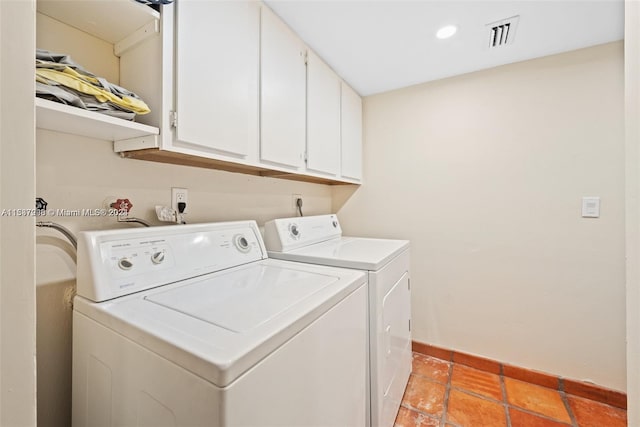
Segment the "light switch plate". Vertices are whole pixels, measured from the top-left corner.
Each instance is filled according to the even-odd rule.
[[[582,197],[582,217],[587,218],[600,218],[600,197]]]

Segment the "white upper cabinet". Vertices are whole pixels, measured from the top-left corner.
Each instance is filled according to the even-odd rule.
[[[359,181],[362,179],[362,101],[360,97],[356,92],[343,82],[341,96],[341,177]]]
[[[305,103],[306,81],[305,46],[298,36],[267,7],[263,5],[261,16],[261,80],[260,161],[298,169],[304,167],[305,135]]]
[[[114,150],[124,157],[226,170],[257,175],[333,184],[362,182],[362,106],[360,97],[351,89],[313,52],[309,51],[301,39],[260,0],[179,0],[162,7],[161,13],[132,0],[37,0],[37,47],[70,55],[93,72],[138,94],[150,107],[151,113],[137,116],[135,123],[43,99],[36,99],[37,127],[114,142]]]
[[[257,144],[259,60],[259,24],[260,6],[256,1],[230,0],[215,1],[181,0],[176,2],[175,101],[176,121],[176,143],[193,145],[216,153],[242,158],[246,157],[251,147]]]
[[[330,68],[313,52],[309,49],[307,64],[307,169],[311,171],[336,176],[340,174],[340,126],[341,81],[335,72]]]

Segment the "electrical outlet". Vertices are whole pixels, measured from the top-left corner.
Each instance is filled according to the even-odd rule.
[[[178,203],[183,203],[188,204],[188,190],[185,188],[180,188],[174,187],[170,190],[172,191],[171,202],[171,207],[177,212],[179,212]],[[186,208],[185,211],[186,213]]]
[[[297,200],[300,199],[302,199],[302,195],[300,194],[292,194],[292,205],[291,205],[294,212],[295,213],[297,214],[298,212]]]
[[[297,216],[300,214],[300,210],[298,207],[298,199],[302,200],[302,194],[292,194],[291,197],[291,207],[293,210],[294,215]]]

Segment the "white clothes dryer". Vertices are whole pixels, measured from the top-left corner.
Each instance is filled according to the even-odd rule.
[[[78,250],[78,294],[74,301],[73,324],[73,426],[360,426],[366,423],[367,298],[365,274],[350,270],[269,259],[257,225],[252,221],[236,222],[172,226],[81,233]]]
[[[410,243],[406,240],[376,239],[342,236],[342,231],[336,215],[313,216],[278,219],[266,223],[264,229],[265,243],[270,257],[299,262],[360,270],[367,272],[369,301],[369,349],[370,353],[369,372],[369,425],[376,427],[392,427],[400,405],[411,371],[412,360],[411,343],[410,270]]]

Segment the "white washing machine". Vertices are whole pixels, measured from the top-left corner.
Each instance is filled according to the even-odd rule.
[[[253,221],[87,232],[80,234],[78,253],[78,294],[73,303],[73,426],[361,426],[366,423],[367,299],[365,274],[355,271],[269,259],[257,226]]]
[[[368,280],[369,307],[370,389],[369,397],[370,418],[367,422],[374,427],[392,427],[402,399],[411,371],[412,355],[411,346],[409,241],[399,240],[344,237],[336,215],[317,216],[277,219],[266,223],[264,228],[265,242],[270,257],[299,262],[354,269],[367,272]]]

